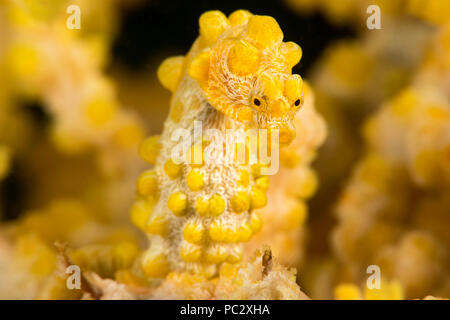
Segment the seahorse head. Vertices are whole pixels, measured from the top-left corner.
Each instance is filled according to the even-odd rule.
[[[237,10],[228,17],[218,11],[210,11],[203,14],[199,19],[200,29],[200,36],[197,42],[198,52],[189,63],[188,70],[189,75],[197,81],[207,100],[212,106],[232,119],[242,122],[251,127],[267,129],[279,129],[280,143],[289,143],[295,136],[295,129],[293,123],[293,117],[303,104],[303,97],[302,80],[300,76],[292,73],[292,67],[299,62],[302,54],[301,48],[293,42],[283,42],[283,33],[273,17],[253,15],[246,10]]]

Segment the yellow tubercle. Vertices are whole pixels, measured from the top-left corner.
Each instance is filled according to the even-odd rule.
[[[295,74],[293,75],[292,75],[286,80],[285,85],[285,89],[284,87],[286,97],[292,102],[294,102],[298,99],[302,99],[303,87],[303,81],[302,79],[299,75]]]
[[[218,264],[226,260],[228,255],[228,251],[227,250],[224,246],[220,245],[214,245],[206,250],[206,262],[214,264]]]
[[[267,197],[264,191],[256,187],[252,187],[251,190],[250,197],[251,203],[251,208],[256,209],[264,207],[267,203]]]
[[[403,289],[400,283],[396,281],[389,282],[382,280],[379,288],[375,288],[371,289],[365,286],[364,291],[364,295],[366,300],[400,300],[404,299]]]
[[[168,89],[172,92],[175,92],[176,88],[181,77],[182,69],[183,69],[184,57],[182,56],[176,56],[165,59],[159,67],[157,71],[157,75],[159,80],[164,87]]]
[[[201,216],[206,216],[209,212],[209,201],[203,197],[202,196],[198,196],[195,203],[195,209],[197,213]]]
[[[231,206],[234,212],[239,214],[248,210],[250,206],[250,199],[249,195],[245,192],[243,191],[239,191],[232,197],[231,202]]]
[[[341,284],[336,287],[334,291],[335,297],[338,300],[361,300],[362,298],[361,292],[359,288],[356,285],[352,284]]]
[[[220,222],[216,220],[211,223],[209,227],[209,234],[210,238],[214,241],[220,242],[224,241],[224,240],[226,236],[226,231],[224,227]]]
[[[167,205],[169,209],[173,214],[177,216],[181,216],[184,215],[187,207],[187,197],[185,193],[181,192],[176,192],[171,195],[170,196],[168,200]]]
[[[194,262],[198,261],[201,257],[202,253],[202,247],[197,245],[186,242],[182,242],[181,246],[180,247],[180,257],[186,262]]]
[[[150,248],[143,254],[141,262],[141,268],[145,275],[151,278],[160,278],[165,276],[170,271],[168,262],[166,257],[163,252]]]
[[[182,164],[177,164],[172,161],[172,159],[168,159],[164,165],[164,169],[165,173],[169,176],[170,179],[174,179],[178,178],[181,174],[182,170]]]
[[[139,229],[145,230],[146,225],[148,217],[149,217],[153,210],[153,204],[150,202],[146,200],[137,200],[139,201],[135,202],[131,209],[130,216],[131,214],[131,220],[135,226],[136,225]]]
[[[237,10],[230,14],[228,18],[229,23],[233,26],[245,24],[247,23],[249,19],[252,15],[249,11],[240,9],[242,10]]]
[[[208,11],[202,14],[199,19],[200,35],[206,42],[208,45],[216,42],[218,38],[228,26],[228,20],[222,12],[216,10],[214,11]]]
[[[204,235],[204,227],[202,223],[195,221],[189,221],[185,226],[183,232],[183,236],[186,241],[190,243],[197,244],[201,242],[202,242]]]
[[[194,191],[198,191],[202,189],[205,186],[203,174],[198,170],[197,169],[193,169],[187,174],[186,178],[186,182],[190,190]]]
[[[240,262],[242,259],[243,254],[242,249],[239,245],[233,245],[235,246],[231,247],[229,251],[228,250],[227,262],[234,264]]]
[[[284,56],[286,60],[287,65],[292,68],[293,67],[300,62],[300,61],[302,57],[302,50],[300,46],[293,42],[287,42],[282,44],[282,51]]]
[[[233,73],[236,75],[242,76],[253,73],[258,69],[259,65],[259,53],[258,49],[251,44],[244,40],[238,40],[231,50],[230,54],[228,58],[228,64],[231,71]]]
[[[106,99],[102,97],[96,97],[86,103],[84,111],[87,118],[90,123],[94,126],[103,126],[107,123],[112,120],[115,115],[117,111],[118,107],[115,102],[109,99]]]
[[[218,216],[222,214],[224,212],[226,205],[225,201],[221,195],[217,194],[216,194],[212,196],[211,197],[209,200],[208,210],[210,215],[214,216]]]
[[[167,231],[168,231],[167,227],[167,217],[161,213],[159,212],[155,212],[150,215],[146,221],[145,226],[145,231],[151,234],[163,236],[166,235]]]
[[[160,136],[159,135],[155,135],[145,139],[141,144],[139,148],[139,154],[141,158],[150,164],[155,164],[156,160],[157,157],[161,148],[160,140]]]
[[[194,58],[194,59],[191,63],[188,70],[189,76],[196,80],[200,83],[206,83],[208,79],[209,70],[210,56],[210,51],[204,51]]]
[[[250,226],[254,233],[258,232],[261,229],[262,225],[262,221],[260,216],[255,212],[253,212],[250,217]]]
[[[255,181],[255,185],[260,189],[265,192],[269,189],[270,183],[269,177],[267,176],[260,176],[262,177],[258,177]]]
[[[137,181],[137,189],[139,194],[145,196],[153,196],[157,194],[158,190],[158,178],[155,170],[147,170],[140,175]]]
[[[250,240],[253,234],[253,231],[249,223],[246,222],[246,223],[242,225],[239,229],[239,241],[242,242],[246,242]]]
[[[269,16],[251,16],[248,22],[247,32],[247,36],[260,48],[265,48],[270,46],[276,43],[281,43],[283,37],[283,33],[275,19]]]

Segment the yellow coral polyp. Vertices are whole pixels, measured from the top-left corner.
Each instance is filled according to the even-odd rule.
[[[262,225],[262,221],[260,215],[255,212],[253,212],[250,217],[250,226],[254,233],[258,232],[261,229]]]
[[[240,246],[237,245],[230,248],[232,249],[228,251],[227,262],[234,264],[240,262],[242,259],[243,254],[242,249]]]
[[[155,170],[147,170],[140,175],[137,181],[137,187],[138,193],[144,196],[155,196],[158,191],[158,178]]]
[[[202,253],[202,247],[197,245],[186,242],[183,242],[180,247],[180,257],[186,262],[194,262],[198,261],[201,257]]]
[[[242,225],[239,229],[239,241],[242,242],[246,242],[250,240],[253,234],[253,231],[249,223],[246,222],[246,223]]]
[[[218,221],[216,220],[211,223],[209,227],[209,234],[210,238],[214,241],[220,242],[224,241],[224,240],[226,236],[226,230],[222,224]]]
[[[228,65],[232,73],[236,75],[243,76],[253,73],[258,69],[259,65],[259,50],[248,42],[244,40],[238,40],[231,50],[228,60]]]
[[[356,285],[352,284],[341,284],[336,287],[334,291],[335,297],[338,300],[361,300],[362,298],[361,292],[359,288]]]
[[[248,194],[244,191],[240,191],[233,195],[233,196],[231,200],[231,206],[234,212],[239,214],[248,210],[250,206],[250,198]]]
[[[228,249],[221,245],[215,245],[207,249],[205,258],[207,263],[218,264],[226,260],[228,255]]]
[[[206,216],[209,212],[209,201],[203,197],[202,196],[198,196],[195,203],[195,209],[197,213],[201,216]]]
[[[365,285],[364,292],[365,299],[370,300],[400,300],[404,299],[403,289],[400,283],[396,281],[389,282],[382,280],[379,288],[372,288],[372,289]]]
[[[200,83],[205,83],[207,82],[209,73],[210,57],[211,54],[210,51],[204,51],[194,58],[190,65],[188,70],[189,76],[196,80]]]
[[[95,126],[103,126],[107,123],[112,120],[117,111],[118,108],[115,102],[109,99],[99,97],[88,101],[84,109],[85,115],[90,123]]]
[[[255,185],[260,189],[265,192],[269,189],[270,184],[270,180],[268,176],[260,176],[262,177],[258,177],[255,181]]]
[[[158,212],[159,213],[153,212],[147,219],[145,223],[145,231],[151,234],[164,236],[167,232],[167,217],[162,214]]]
[[[187,197],[185,193],[181,192],[176,192],[171,195],[170,196],[168,200],[167,205],[169,209],[173,214],[177,216],[181,216],[184,215],[187,208]]]
[[[141,144],[139,148],[139,154],[141,158],[150,164],[155,164],[156,160],[157,157],[161,148],[161,145],[159,141],[160,140],[160,136],[159,135],[155,135],[145,139]]]
[[[166,256],[161,252],[153,249],[149,249],[142,255],[141,266],[142,270],[147,277],[154,278],[159,278],[163,277],[170,271],[168,262]]]
[[[228,20],[231,26],[232,25],[233,26],[245,24],[247,23],[249,19],[252,15],[249,11],[245,10],[237,10],[233,12],[233,13],[229,15]]]
[[[247,35],[255,44],[259,48],[263,49],[271,46],[275,44],[281,43],[283,37],[283,33],[275,19],[269,16],[251,16],[248,22],[247,31]]]
[[[267,203],[267,197],[265,193],[265,192],[258,188],[254,187],[252,187],[251,190],[250,198],[251,202],[251,207],[255,209],[261,208],[265,206]]]
[[[202,223],[197,221],[189,221],[185,226],[183,232],[183,236],[186,241],[190,243],[197,244],[203,241],[204,234],[205,229]]]
[[[163,62],[159,67],[157,71],[157,75],[159,80],[164,87],[168,89],[172,92],[175,92],[176,88],[181,77],[182,70],[184,61],[184,56],[174,56],[176,57],[171,57],[164,60]]]
[[[214,11],[208,11],[202,14],[199,19],[200,35],[206,42],[208,45],[216,42],[219,37],[228,26],[228,20],[226,16],[221,12],[216,10]]]
[[[210,215],[214,216],[218,216],[222,214],[224,212],[226,205],[225,201],[221,195],[217,194],[214,194],[209,200],[208,207],[208,211]]]
[[[293,42],[286,42],[282,44],[282,49],[281,49],[286,60],[287,65],[292,68],[293,67],[300,62],[300,61],[302,57],[302,50],[300,46]]]
[[[195,169],[193,169],[187,174],[186,178],[186,182],[191,191],[198,191],[202,189],[205,185],[203,175],[200,170]]]
[[[301,99],[303,92],[303,83],[302,79],[299,75],[295,74],[293,74],[286,80],[284,89],[286,97],[292,102],[294,102],[298,99]]]
[[[174,179],[178,178],[181,174],[182,170],[182,166],[183,165],[174,163],[172,159],[168,159],[164,165],[164,172],[168,175],[170,179]]]
[[[145,200],[140,200],[136,202],[135,203],[131,209],[130,216],[131,214],[131,220],[135,226],[136,225],[139,229],[145,230],[148,217],[149,217],[153,210],[153,206],[149,201]]]

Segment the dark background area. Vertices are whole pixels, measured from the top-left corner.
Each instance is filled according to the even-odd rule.
[[[294,72],[304,75],[320,55],[324,48],[328,46],[330,42],[341,38],[354,36],[352,29],[329,24],[321,14],[315,14],[308,16],[300,16],[280,0],[224,0],[220,1],[206,0],[191,1],[181,0],[151,0],[125,13],[122,22],[122,28],[113,48],[114,59],[118,59],[131,68],[138,69],[144,66],[153,56],[157,56],[162,52],[172,55],[186,54],[198,34],[198,17],[207,10],[219,10],[228,15],[238,9],[246,9],[254,14],[274,16],[284,33],[284,41],[294,41],[303,48],[303,57],[300,63],[294,68]]]

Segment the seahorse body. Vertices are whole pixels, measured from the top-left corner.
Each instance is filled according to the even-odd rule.
[[[301,47],[291,42],[282,42],[283,34],[277,22],[272,17],[255,15],[240,9],[228,17],[218,11],[205,12],[199,19],[200,35],[185,57],[173,57],[165,60],[158,70],[158,76],[163,85],[173,92],[170,113],[160,138],[150,137],[141,146],[141,156],[155,165],[154,169],[142,173],[137,184],[139,197],[131,212],[132,220],[149,235],[150,246],[141,258],[141,270],[149,277],[163,277],[170,271],[184,271],[209,277],[217,275],[217,269],[223,262],[234,263],[241,261],[243,254],[242,243],[247,241],[261,228],[261,220],[254,210],[265,206],[267,202],[268,177],[261,175],[261,164],[255,161],[257,150],[246,147],[248,154],[244,161],[218,161],[226,152],[222,149],[226,142],[219,138],[229,132],[247,132],[252,128],[267,129],[269,137],[278,128],[280,144],[288,144],[295,136],[293,117],[303,104],[302,78],[291,73],[292,68],[301,58]],[[181,163],[176,162],[172,154],[180,145],[172,136],[180,129],[184,129],[193,139],[188,142],[188,161]],[[203,135],[195,136],[195,121],[201,121]],[[208,137],[206,131],[214,128],[213,135]]]

